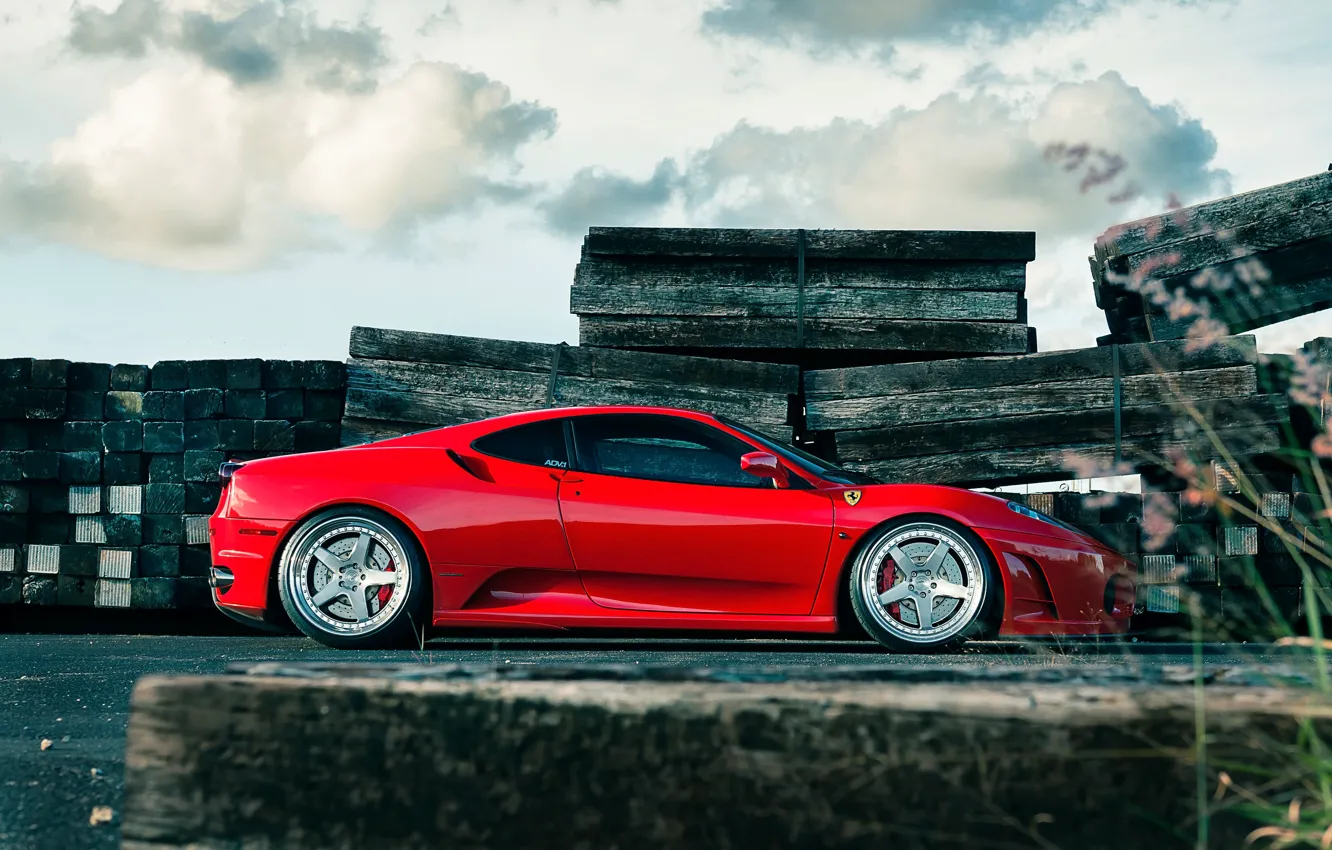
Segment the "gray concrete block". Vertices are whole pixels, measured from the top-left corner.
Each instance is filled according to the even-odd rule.
[[[129,608],[131,601],[131,581],[127,579],[99,579],[95,591],[95,606],[105,608]]]
[[[103,516],[75,516],[74,521],[74,539],[76,543],[103,544],[107,542],[106,532]]]
[[[111,514],[143,514],[144,485],[119,485],[106,487],[106,498],[107,512]]]
[[[57,545],[51,545],[29,544],[25,550],[25,556],[26,572],[31,575],[44,574],[55,574],[59,573],[61,547]]]
[[[111,391],[106,394],[105,407],[106,420],[142,420],[144,415],[144,393],[129,391]]]
[[[74,486],[69,489],[69,513],[76,514],[101,514],[101,488],[97,486]]]
[[[146,365],[124,364],[117,364],[110,370],[109,381],[111,390],[123,391],[146,392],[149,388],[149,369]]]
[[[135,576],[135,568],[138,552],[133,549],[114,549],[104,548],[99,551],[99,558],[96,575],[100,578],[127,579]]]
[[[186,361],[161,361],[153,365],[150,371],[150,387],[154,390],[183,390],[188,388],[188,369]]]
[[[209,543],[208,521],[210,517],[206,515],[186,515],[184,519],[184,541],[186,545],[205,545]]]
[[[184,431],[185,423],[177,421],[165,421],[161,422],[144,422],[143,451],[149,454],[181,454],[185,449]]]

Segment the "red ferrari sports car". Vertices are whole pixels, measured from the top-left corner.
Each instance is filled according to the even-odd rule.
[[[421,639],[428,627],[620,628],[832,633],[856,623],[890,650],[917,652],[951,648],[972,636],[1106,634],[1126,630],[1135,598],[1136,566],[1082,532],[1020,504],[992,495],[944,486],[879,484],[728,419],[691,411],[644,407],[586,407],[514,414],[331,451],[223,464],[225,492],[210,522],[213,594],[219,608],[244,622],[278,625],[284,616],[309,637],[338,648],[385,646]]]

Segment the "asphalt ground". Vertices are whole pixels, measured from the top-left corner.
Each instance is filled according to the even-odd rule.
[[[305,638],[251,634],[204,620],[193,629],[215,634],[72,634],[15,632],[32,624],[0,622],[0,676],[0,849],[69,850],[118,847],[124,772],[123,758],[131,689],[146,674],[207,674],[224,672],[229,664],[256,662],[383,662],[493,666],[514,665],[630,664],[718,667],[827,667],[868,664],[1025,666],[1106,665],[1133,671],[1196,663],[1193,644],[1062,640],[1045,644],[975,643],[962,655],[939,658],[888,655],[872,644],[843,641],[600,636],[551,638],[478,636],[436,639],[413,651],[351,653],[328,650]],[[1204,644],[1198,649],[1205,665],[1307,664],[1307,654],[1255,644]],[[93,808],[107,805],[115,814],[108,824],[90,825]],[[149,624],[149,631],[181,631],[181,623]]]

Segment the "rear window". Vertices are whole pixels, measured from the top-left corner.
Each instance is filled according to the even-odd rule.
[[[486,455],[520,463],[562,469],[568,467],[568,457],[564,434],[563,420],[547,420],[514,427],[479,438],[472,445],[474,449]]]

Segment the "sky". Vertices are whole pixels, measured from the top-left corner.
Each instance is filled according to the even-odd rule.
[[[578,340],[567,299],[582,236],[589,225],[630,225],[1035,230],[1038,259],[1028,267],[1029,312],[1043,350],[1091,346],[1107,329],[1093,302],[1087,260],[1095,238],[1115,223],[1162,211],[1171,198],[1192,203],[1319,173],[1332,161],[1332,2],[1325,0],[323,0],[0,0],[0,355],[148,363],[161,359],[228,357],[344,358],[351,325],[365,325],[548,342]],[[1288,351],[1332,329],[1327,312],[1257,331],[1263,351]],[[1045,154],[1053,144],[1090,146],[1092,169],[1124,162],[1112,179],[1083,191],[1087,170],[1067,171]]]

